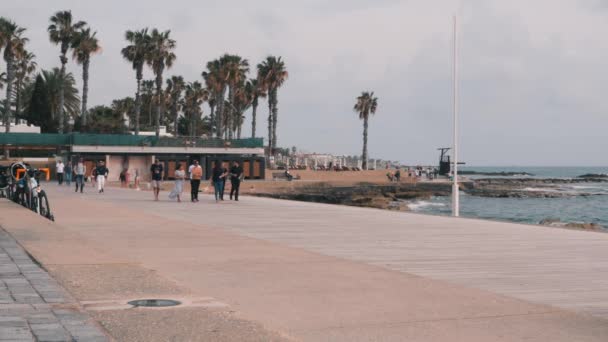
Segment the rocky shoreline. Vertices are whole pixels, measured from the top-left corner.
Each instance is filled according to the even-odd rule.
[[[582,197],[606,195],[606,193],[587,191],[573,191],[565,186],[574,184],[597,183],[603,183],[608,182],[608,178],[598,177],[579,177],[575,178],[547,178],[543,179],[531,178],[487,178],[477,179],[462,184],[463,190],[467,193],[475,196],[497,198],[547,198]]]
[[[381,185],[366,183],[360,183],[353,186],[332,186],[325,183],[317,183],[293,188],[286,188],[271,192],[259,192],[254,194],[257,196],[320,203],[348,205],[353,206],[405,211],[409,210],[406,200],[424,199],[428,199],[434,196],[448,196],[451,192],[451,185],[447,183],[404,183],[385,185]]]

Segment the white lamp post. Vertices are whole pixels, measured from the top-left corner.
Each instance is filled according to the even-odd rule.
[[[453,68],[453,149],[454,153],[453,158],[453,167],[452,208],[452,216],[459,217],[459,197],[458,174],[458,59],[457,46],[458,48],[457,33],[457,19],[454,15],[454,25]]]

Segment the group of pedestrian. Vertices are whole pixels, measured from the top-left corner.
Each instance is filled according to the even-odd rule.
[[[238,201],[240,186],[243,176],[243,170],[238,161],[234,161],[229,171],[221,162],[216,162],[211,173],[211,184],[214,188],[214,194],[216,202],[224,200],[224,193],[226,181],[229,179],[231,183],[230,200]]]
[[[65,180],[66,186],[70,186],[73,179],[75,184],[75,192],[83,193],[85,180],[87,169],[83,158],[79,158],[78,162],[74,166],[70,160],[66,166],[61,159],[56,164],[56,171],[58,184],[62,186]],[[92,175],[92,182],[96,183],[98,192],[103,194],[105,186],[105,181],[108,175],[109,171],[105,165],[105,161],[99,161],[91,173]]]

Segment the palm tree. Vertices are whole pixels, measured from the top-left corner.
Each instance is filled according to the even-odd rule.
[[[79,29],[83,28],[87,23],[80,21],[73,23],[71,11],[58,11],[55,15],[50,18],[51,25],[47,29],[51,43],[60,44],[61,77],[65,76],[65,67],[68,60],[66,56],[74,37]],[[59,133],[63,133],[64,125],[64,91],[60,88],[59,119],[59,125],[58,127]]]
[[[357,102],[354,107],[354,111],[359,114],[359,118],[364,121],[363,141],[362,164],[362,169],[367,170],[368,153],[367,149],[368,133],[368,121],[370,114],[375,114],[376,112],[378,99],[375,97],[373,92],[362,92],[361,96],[357,97]]]
[[[16,124],[21,117],[23,104],[26,102],[29,102],[29,99],[24,99],[24,95],[26,84],[32,82],[29,76],[37,69],[37,64],[34,60],[35,56],[34,54],[23,50],[18,59],[16,63],[16,85],[15,116],[15,122]]]
[[[258,79],[251,79],[250,81],[252,89],[252,132],[251,134],[252,138],[256,138],[256,115],[258,103],[258,98],[265,98],[267,94],[265,90],[261,85]]]
[[[0,47],[4,47],[4,59],[7,63],[6,82],[6,96],[4,108],[4,119],[5,131],[6,133],[10,132],[10,124],[13,89],[13,82],[15,75],[15,61],[24,51],[24,46],[28,39],[21,36],[25,30],[13,22],[3,17],[0,20]],[[8,150],[5,150],[5,156],[7,157]]]
[[[198,136],[196,129],[203,113],[201,107],[205,101],[209,100],[209,92],[207,89],[203,88],[201,82],[189,82],[185,87],[185,92],[182,104],[186,119],[188,120],[189,127],[188,134],[191,136]]]
[[[243,83],[241,82],[236,90],[236,93],[234,105],[233,105],[236,112],[235,121],[232,127],[235,127],[237,140],[241,138],[242,126],[243,125],[245,116],[244,115],[245,111],[252,105],[254,98],[254,86],[251,80],[246,81],[248,82]]]
[[[224,66],[226,78],[225,79],[229,87],[229,101],[231,105],[229,113],[230,113],[227,117],[227,138],[232,139],[235,126],[234,123],[238,120],[237,116],[243,114],[239,114],[235,107],[236,103],[237,90],[244,85],[243,84],[246,79],[246,74],[249,70],[249,65],[247,60],[237,55],[224,55]]]
[[[161,32],[156,29],[153,29],[150,36],[150,48],[149,53],[146,59],[147,64],[151,67],[155,75],[157,102],[155,122],[156,133],[156,137],[159,137],[160,132],[161,102],[160,100],[162,91],[163,80],[162,76],[165,68],[170,68],[175,60],[176,56],[173,51],[175,48],[176,44],[175,40],[169,38],[170,30]]]
[[[139,31],[126,31],[125,38],[130,44],[121,50],[123,57],[127,60],[132,63],[132,66],[136,73],[137,86],[135,100],[135,135],[139,134],[140,127],[141,101],[140,91],[143,74],[143,69],[150,47],[149,41],[150,37],[146,28]]]
[[[165,82],[167,83],[166,92],[169,98],[169,107],[170,107],[173,120],[174,128],[174,135],[177,136],[178,134],[178,120],[180,103],[185,84],[184,80],[182,76],[173,76]]]
[[[269,137],[269,153],[272,154],[277,145],[277,136],[276,131],[278,115],[278,90],[288,77],[288,73],[283,62],[280,57],[269,56],[261,63],[257,65],[258,69],[259,81],[267,91],[268,95],[269,115],[268,131]]]
[[[42,73],[50,104],[50,111],[53,118],[59,122],[63,114],[61,113],[67,113],[68,117],[76,118],[80,110],[80,100],[74,76],[70,73],[62,74],[59,68],[53,68],[51,71],[43,70]],[[60,107],[62,103],[63,101],[63,107]]]
[[[152,106],[154,102],[154,80],[144,80],[142,83],[143,96],[145,96],[146,102],[148,106],[148,118],[147,125],[148,127],[152,127]]]
[[[81,129],[86,130],[87,120],[87,108],[88,90],[89,68],[91,55],[100,52],[101,48],[96,37],[96,32],[91,32],[90,28],[82,29],[75,34],[72,44],[73,52],[73,57],[77,62],[77,63],[82,65],[83,69],[82,77],[83,77],[82,105],[81,114]]]
[[[225,92],[227,87],[226,76],[226,69],[224,66],[226,63],[226,54],[218,59],[208,62],[206,66],[207,70],[202,73],[202,77],[204,78],[206,85],[213,99],[213,105],[209,104],[212,111],[211,116],[215,118],[215,129],[216,137],[221,138],[223,135],[224,129],[224,104]]]

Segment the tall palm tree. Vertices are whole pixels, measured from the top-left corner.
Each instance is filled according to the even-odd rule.
[[[197,136],[197,127],[202,115],[202,104],[209,99],[209,91],[203,87],[200,82],[189,82],[185,87],[184,97],[182,101],[183,105],[183,109],[189,126],[188,134],[191,136]]]
[[[265,98],[267,94],[265,90],[261,85],[258,79],[251,79],[250,81],[252,89],[252,132],[251,134],[252,138],[256,138],[256,115],[258,104],[258,98]]]
[[[288,77],[288,73],[286,69],[284,61],[282,61],[281,57],[269,56],[262,63],[258,64],[258,71],[259,79],[263,86],[267,91],[268,95],[269,113],[268,133],[269,135],[269,153],[272,154],[277,145],[277,135],[276,130],[278,118],[278,90],[283,84]]]
[[[213,106],[211,106],[212,111],[215,110],[211,115],[215,114],[215,129],[216,137],[220,138],[223,136],[224,128],[224,114],[225,94],[227,86],[226,75],[226,69],[225,67],[227,54],[206,64],[207,71],[202,72],[202,76],[205,80],[206,86],[210,93],[213,100]]]
[[[10,124],[13,88],[13,82],[15,75],[15,61],[24,51],[24,46],[28,39],[22,36],[25,29],[20,27],[15,23],[3,17],[0,20],[0,47],[4,47],[4,59],[7,65],[6,80],[6,96],[4,108],[4,118],[5,132],[10,132]],[[7,149],[4,154],[8,153]]]
[[[242,114],[237,111],[235,106],[237,93],[239,88],[243,87],[243,84],[246,79],[246,75],[249,70],[249,64],[247,60],[237,55],[225,55],[224,58],[225,61],[224,66],[226,78],[225,79],[229,87],[229,101],[231,105],[229,113],[230,113],[227,117],[227,138],[232,140],[234,133],[234,123],[238,120],[237,116]]]
[[[65,76],[65,67],[68,60],[66,55],[78,30],[85,27],[86,23],[81,21],[74,23],[71,11],[59,11],[49,19],[51,23],[47,29],[49,36],[51,42],[60,45],[61,76]],[[61,88],[60,93],[59,116],[59,124],[58,129],[59,133],[63,133],[64,127],[64,92]]]
[[[367,170],[368,166],[368,153],[367,149],[368,133],[368,120],[370,116],[376,113],[378,100],[377,97],[374,97],[374,92],[363,92],[358,98],[357,96],[357,101],[354,107],[354,111],[359,114],[359,118],[364,121],[363,141],[362,164],[362,169]]]
[[[87,108],[88,90],[89,68],[91,55],[95,54],[101,51],[101,47],[97,38],[96,37],[96,32],[91,32],[90,28],[83,28],[75,34],[72,44],[73,52],[73,57],[77,62],[77,63],[82,65],[83,69],[82,75],[83,81],[81,119],[81,128],[86,130],[87,120]]]
[[[24,103],[29,101],[28,99],[24,99],[23,93],[25,92],[26,85],[32,81],[29,77],[37,68],[37,64],[35,60],[34,61],[35,55],[34,54],[24,50],[23,51],[18,58],[16,65],[16,70],[15,74],[16,82],[16,88],[15,95],[16,93],[15,108],[15,124],[20,119],[22,114],[22,110]]]
[[[153,29],[150,35],[150,50],[146,60],[147,64],[151,67],[155,75],[157,99],[161,99],[163,80],[163,71],[171,67],[176,58],[174,51],[176,44],[175,40],[169,38],[170,30],[162,32],[156,29]],[[159,137],[160,131],[161,101],[157,101],[155,124],[156,132],[156,137]]]
[[[171,78],[167,79],[166,84],[167,82],[166,92],[169,98],[169,105],[171,112],[173,120],[174,128],[173,132],[176,137],[178,134],[178,120],[180,103],[182,96],[184,90],[185,84],[184,80],[182,76],[172,76]]]
[[[138,31],[126,31],[125,38],[130,44],[121,50],[122,56],[127,60],[132,63],[132,66],[136,73],[137,86],[135,100],[135,135],[139,135],[140,127],[141,104],[142,104],[140,92],[143,75],[143,69],[150,47],[149,41],[150,39],[147,28]]]
[[[144,80],[142,83],[142,88],[143,96],[144,96],[146,100],[146,104],[148,105],[148,118],[147,125],[148,127],[152,127],[153,122],[152,115],[152,107],[154,103],[155,98],[154,93],[154,80]]]
[[[254,86],[251,80],[246,81],[248,82],[241,82],[236,90],[235,101],[233,105],[236,112],[234,125],[236,132],[236,138],[239,139],[241,138],[242,127],[245,118],[244,114],[247,109],[252,105],[254,98]]]

